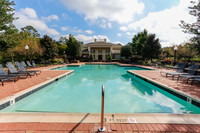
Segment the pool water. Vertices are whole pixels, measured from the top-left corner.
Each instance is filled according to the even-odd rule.
[[[72,67],[58,68],[61,70],[74,70],[74,73],[59,80],[51,84],[30,96],[25,98],[17,103],[2,110],[1,112],[57,112],[80,113],[100,113],[101,109],[101,90],[103,84],[105,87],[105,113],[176,113],[181,114],[185,113],[200,114],[200,108],[197,107],[147,82],[131,74],[127,73],[127,70],[145,70],[144,68],[134,67],[122,67],[115,65],[85,65],[81,67]]]

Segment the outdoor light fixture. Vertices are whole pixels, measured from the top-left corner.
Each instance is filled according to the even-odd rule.
[[[28,52],[29,46],[27,45],[25,46],[26,52],[26,59],[28,59]]]
[[[174,65],[176,62],[176,52],[178,48],[177,47],[176,45],[174,48],[175,53],[174,51]]]
[[[28,50],[29,48],[28,44],[27,46],[26,44],[25,49]]]

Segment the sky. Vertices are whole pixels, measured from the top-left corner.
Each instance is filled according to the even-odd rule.
[[[180,20],[184,20],[186,22],[191,23],[195,21],[195,18],[189,14],[188,6],[191,6],[190,0],[15,0],[15,17],[20,17],[14,23],[17,28],[20,29],[23,27],[30,25],[37,29],[40,33],[41,37],[46,34],[56,40],[63,36],[68,38],[69,34],[72,34],[76,39],[85,43],[93,42],[94,38],[101,39],[106,38],[108,42],[116,43],[120,43],[124,45],[132,41],[132,39],[137,33],[147,29],[148,33],[156,34],[160,41],[162,47],[177,45],[183,43],[189,39],[190,35],[183,33],[181,27],[179,26]]]

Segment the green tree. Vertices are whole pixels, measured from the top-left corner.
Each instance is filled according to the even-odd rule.
[[[8,0],[0,0],[0,15],[1,13],[0,18],[0,32],[5,32],[9,29],[11,28],[15,28],[15,25],[14,27],[13,22],[16,18],[13,17],[14,13],[15,8],[14,10],[13,6],[15,5],[14,1],[11,1],[11,2]]]
[[[197,51],[195,47],[195,44],[189,43],[185,43],[184,45],[180,45],[178,46],[177,55],[178,59],[184,59],[188,61],[192,60],[190,59],[196,56],[194,55],[197,55]]]
[[[121,54],[120,52],[121,56],[121,57],[125,57],[127,60],[130,56],[131,58],[132,53],[132,49],[130,45],[128,44],[126,45],[121,47]]]
[[[149,34],[145,43],[144,44],[142,51],[142,57],[146,59],[151,59],[151,63],[153,58],[158,58],[161,53],[161,45],[158,38],[156,38],[155,34]]]
[[[9,48],[13,47],[17,44],[19,43],[18,35],[18,31],[13,24],[13,21],[18,18],[15,18],[13,17],[15,8],[14,10],[13,6],[15,5],[14,1],[4,0],[0,0],[0,51],[3,51],[8,49]]]
[[[81,52],[82,46],[83,45],[82,42],[77,41],[72,35],[69,35],[69,38],[67,42],[67,55],[73,59],[77,59],[76,58],[81,56]]]
[[[58,54],[61,55],[64,53],[66,53],[67,47],[67,45],[62,43],[63,44],[58,44]]]
[[[21,44],[20,44],[13,48],[8,51],[12,56],[16,56],[23,57],[21,56],[28,57],[29,60],[32,61],[32,59],[43,55],[43,48],[42,50],[41,46],[39,42],[39,39],[31,37],[27,38],[26,38],[21,41]],[[25,46],[28,45],[29,48],[26,52]],[[12,53],[14,54],[11,54]]]
[[[135,34],[134,37],[132,39],[132,44],[131,42],[132,50],[133,54],[134,54],[138,53],[136,54],[140,56],[142,55],[142,49],[145,42],[146,42],[148,33],[146,29],[145,28],[143,32],[139,32],[136,36]]]
[[[196,47],[199,54],[200,54],[200,1],[192,1],[190,2],[194,5],[191,7],[189,7],[189,14],[196,17],[196,22],[190,24],[186,22],[182,21],[181,22],[180,26],[185,30],[182,30],[186,33],[192,34],[195,36],[190,39],[195,43],[195,47]]]
[[[28,37],[39,38],[40,36],[39,32],[32,26],[28,25],[30,26],[28,26],[21,28],[21,32],[20,33],[24,38]]]
[[[58,53],[58,49],[56,43],[53,41],[54,40],[47,35],[44,35],[43,38],[40,39],[40,43],[44,51],[43,57],[47,60],[50,59],[54,58],[57,54]]]

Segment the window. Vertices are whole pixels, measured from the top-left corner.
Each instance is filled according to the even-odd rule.
[[[95,50],[91,50],[91,53],[95,54]]]
[[[109,54],[110,52],[110,50],[106,50],[106,54]]]
[[[102,54],[102,50],[98,50],[98,53],[101,54]]]

